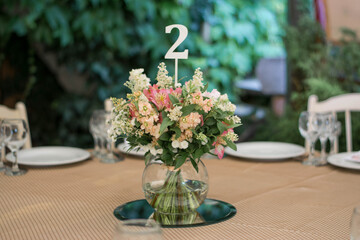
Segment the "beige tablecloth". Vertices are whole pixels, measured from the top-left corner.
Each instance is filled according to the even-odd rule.
[[[229,202],[237,208],[237,214],[229,220],[213,225],[189,228],[163,229],[164,239],[310,239],[332,239],[336,240],[349,239],[350,219],[354,206],[360,205],[360,172],[337,168],[331,166],[317,167],[305,166],[295,161],[289,161],[266,163],[244,161],[228,157],[222,160],[204,159],[210,178],[210,188],[208,197]],[[18,177],[10,177],[0,174],[0,239],[97,239],[111,239],[118,220],[113,216],[113,210],[118,206],[129,201],[144,198],[141,186],[141,180],[144,163],[141,159],[127,157],[125,161],[114,164],[103,164],[94,159],[67,166],[48,168],[30,168],[26,175]]]

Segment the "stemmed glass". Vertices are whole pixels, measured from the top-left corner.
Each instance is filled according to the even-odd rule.
[[[335,154],[335,148],[334,144],[335,140],[341,133],[341,122],[338,121],[334,123],[333,126],[331,133],[329,137],[330,143],[330,153],[329,153],[330,155]]]
[[[10,131],[8,132],[11,132],[11,136],[5,139],[5,143],[12,153],[14,160],[12,167],[13,168],[6,169],[5,174],[9,176],[17,176],[25,174],[28,171],[24,169],[19,169],[18,164],[18,152],[20,148],[24,145],[28,134],[28,128],[26,122],[22,119],[7,119],[3,121],[3,124],[9,126]]]
[[[11,138],[12,133],[9,126],[3,123],[3,120],[1,120],[0,123],[0,172],[4,171],[6,170],[6,166],[4,165],[5,159],[5,141]]]
[[[320,113],[322,114],[318,114],[319,120],[321,123],[321,125],[319,137],[321,144],[321,154],[320,161],[322,164],[326,164],[327,162],[326,149],[326,145],[327,139],[331,136],[332,130],[333,127],[336,120],[334,115],[331,113]]]
[[[95,110],[92,114],[92,115],[89,122],[89,130],[93,137],[94,143],[94,148],[93,155],[96,157],[101,157],[101,152],[102,144],[101,139],[99,135],[99,128],[98,130],[99,120],[100,110]]]
[[[318,138],[320,133],[321,123],[319,120],[319,118],[318,114],[304,111],[300,113],[299,120],[299,129],[300,133],[306,140],[310,142],[310,151],[309,156],[307,160],[303,161],[303,164],[308,165],[317,165],[315,166],[321,165],[321,164],[318,159],[314,157],[314,151],[315,143]]]
[[[354,209],[352,216],[350,229],[351,231],[350,236],[352,237],[349,239],[354,240],[360,240],[360,206],[359,206],[355,208]]]
[[[122,156],[117,156],[113,151],[113,145],[112,140],[108,135],[108,131],[111,126],[109,122],[110,116],[111,113],[104,110],[95,110],[92,115],[91,119],[90,120],[90,132],[93,133],[94,141],[95,141],[96,137],[99,145],[100,143],[100,151],[97,155],[93,154],[98,157],[99,157],[101,162],[108,163],[114,163],[123,160]],[[96,150],[96,145],[95,148]]]
[[[112,139],[109,137],[108,132],[111,127],[110,119],[111,117],[111,112],[110,112],[103,110],[101,115],[100,118],[100,134],[104,141],[105,142],[107,151],[105,156],[101,159],[102,162],[107,163],[115,163],[123,160],[123,157],[119,155],[115,155],[113,149],[113,144],[114,146]]]

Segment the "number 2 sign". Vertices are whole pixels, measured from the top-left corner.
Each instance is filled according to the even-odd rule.
[[[183,25],[178,24],[174,24],[172,25],[166,26],[165,31],[167,33],[171,33],[172,29],[177,28],[179,31],[179,36],[175,43],[174,43],[168,51],[165,56],[165,59],[175,59],[175,85],[177,84],[178,74],[178,59],[187,59],[188,57],[188,49],[186,49],[182,52],[174,52],[174,51],[186,38],[188,34],[188,29]]]

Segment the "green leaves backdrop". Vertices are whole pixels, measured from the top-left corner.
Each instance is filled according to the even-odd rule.
[[[154,79],[159,62],[164,61],[164,55],[177,38],[177,33],[165,34],[165,26],[176,23],[186,25],[189,30],[189,35],[178,50],[189,49],[189,60],[179,61],[179,78],[190,79],[195,68],[201,67],[209,84],[209,89],[217,88],[222,92],[227,92],[232,101],[238,99],[232,89],[235,80],[252,73],[256,62],[260,57],[284,55],[280,23],[284,22],[285,10],[285,0],[266,1],[254,0],[179,0],[175,1],[135,0],[65,0],[61,1],[49,0],[3,0],[0,17],[0,59],[2,67],[14,69],[12,76],[3,76],[0,83],[1,93],[1,102],[6,102],[11,97],[25,102],[27,106],[34,145],[64,144],[75,146],[91,146],[91,137],[88,131],[88,122],[91,113],[94,109],[103,107],[103,100],[111,96],[121,97],[126,94],[123,84],[127,79],[129,70],[133,68],[144,68],[150,78]],[[168,66],[174,65],[172,61],[165,61]],[[169,72],[174,70],[170,67]]]

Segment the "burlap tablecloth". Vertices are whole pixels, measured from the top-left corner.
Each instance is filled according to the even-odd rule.
[[[221,160],[209,159],[204,160],[209,172],[210,186],[208,197],[229,202],[237,208],[237,214],[229,220],[217,224],[191,228],[163,229],[164,239],[317,239],[332,239],[336,240],[349,239],[350,220],[353,208],[360,203],[360,172],[337,168],[330,166],[319,167],[303,166],[300,162],[288,161],[266,163],[252,162],[229,157]],[[111,239],[118,221],[113,215],[113,210],[118,206],[129,201],[144,198],[141,186],[141,179],[144,166],[143,160],[128,156],[125,161],[114,164],[104,164],[94,159],[71,165],[51,168],[30,168],[26,175],[18,177],[10,177],[0,174],[0,239],[98,239]]]

